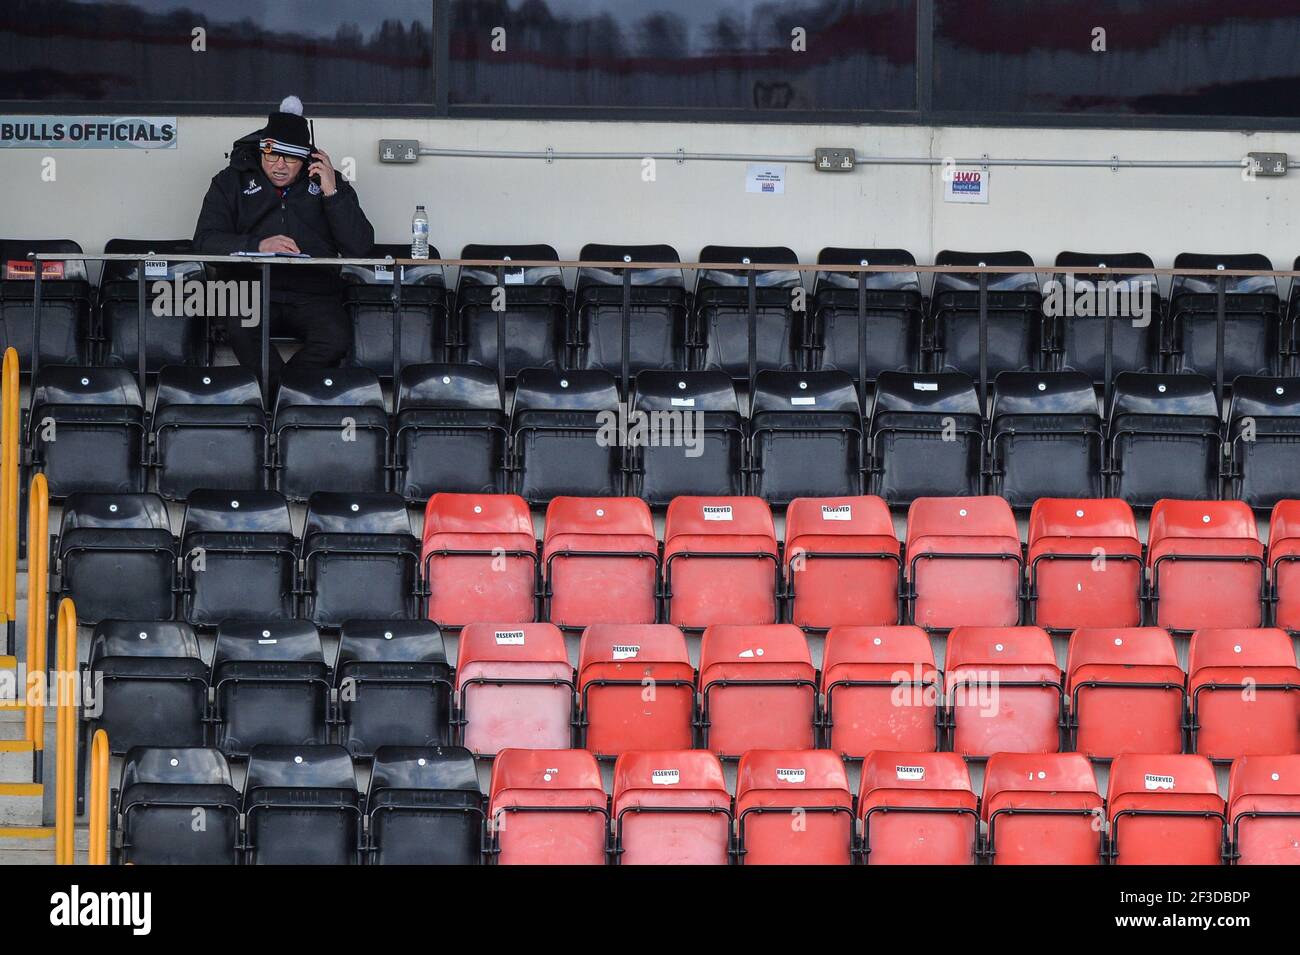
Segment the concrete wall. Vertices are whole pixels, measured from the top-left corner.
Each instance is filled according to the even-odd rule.
[[[1036,157],[1239,160],[1247,151],[1300,151],[1300,133],[1277,133],[1025,129],[322,119],[315,123],[319,140],[336,161],[356,157],[356,187],[381,241],[408,242],[410,217],[416,201],[432,207],[432,242],[447,256],[469,242],[548,242],[571,258],[585,242],[667,242],[689,260],[706,244],[789,244],[807,262],[825,245],[904,247],[926,263],[942,248],[982,250],[1021,248],[1047,263],[1061,250],[1146,251],[1162,266],[1180,251],[1265,251],[1277,267],[1288,267],[1300,250],[1300,175],[1244,182],[1238,169],[1177,170],[993,168],[989,205],[944,204],[937,167],[866,167],[847,175],[817,174],[809,165],[790,165],[784,197],[745,194],[743,163],[658,161],[655,182],[643,182],[640,161],[555,161],[424,157],[414,166],[380,166],[376,157],[380,137],[417,138],[426,145],[466,148],[732,152],[809,155],[814,145],[849,145],[868,155]],[[177,237],[191,235],[203,192],[233,139],[262,125],[262,116],[242,118],[181,118],[178,149],[157,151],[12,149],[0,151],[0,178],[6,186],[0,217],[0,235],[33,238],[73,236],[89,251],[100,251],[108,237]],[[42,181],[42,159],[55,158],[55,181]]]

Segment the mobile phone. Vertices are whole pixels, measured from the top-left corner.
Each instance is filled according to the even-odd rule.
[[[315,152],[314,120],[309,120],[309,130],[311,143],[313,147],[313,155],[309,157],[309,162],[315,161],[314,151]],[[319,186],[322,184],[318,174],[312,174],[309,178],[311,182]]]

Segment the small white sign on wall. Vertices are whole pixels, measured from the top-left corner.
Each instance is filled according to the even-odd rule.
[[[785,175],[786,169],[785,165],[752,164],[747,164],[746,181],[746,192],[751,193],[780,195],[784,194]]]
[[[946,171],[944,186],[944,198],[946,202],[987,204],[989,200],[989,170],[980,168],[966,168],[956,167]]]

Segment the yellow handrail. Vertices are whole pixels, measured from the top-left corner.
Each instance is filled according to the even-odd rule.
[[[93,865],[108,865],[109,769],[109,743],[106,731],[100,728],[93,736],[90,759],[89,847],[88,864]]]
[[[26,654],[27,667],[25,739],[34,744],[36,781],[41,781],[44,744],[44,710],[48,700],[46,674],[48,607],[48,511],[49,503],[47,483],[44,474],[38,473],[32,477],[29,491]]]
[[[4,352],[2,379],[0,386],[0,490],[0,526],[3,530],[0,551],[0,620],[4,627],[7,647],[12,651],[15,635],[18,538],[18,475],[20,415],[19,410],[20,394],[18,352],[11,347]]]
[[[78,672],[77,663],[77,622],[74,604],[70,598],[63,598],[59,603],[57,629],[57,661],[55,677],[57,690],[56,759],[56,806],[55,861],[57,865],[72,865],[74,861],[74,837],[77,763],[77,721],[76,696]]]

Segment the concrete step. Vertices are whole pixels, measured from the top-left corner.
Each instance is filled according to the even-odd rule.
[[[52,865],[54,861],[55,834],[53,827],[34,826],[30,827],[0,827],[0,865]],[[77,865],[87,864],[88,851],[88,832],[83,828],[76,830],[74,838],[74,857]]]
[[[0,827],[18,826],[23,827],[41,826],[43,819],[43,810],[44,788],[42,784],[28,783],[0,783]]]
[[[31,742],[19,740],[0,740],[0,782],[9,782],[13,783],[33,781],[34,757],[34,748]]]

